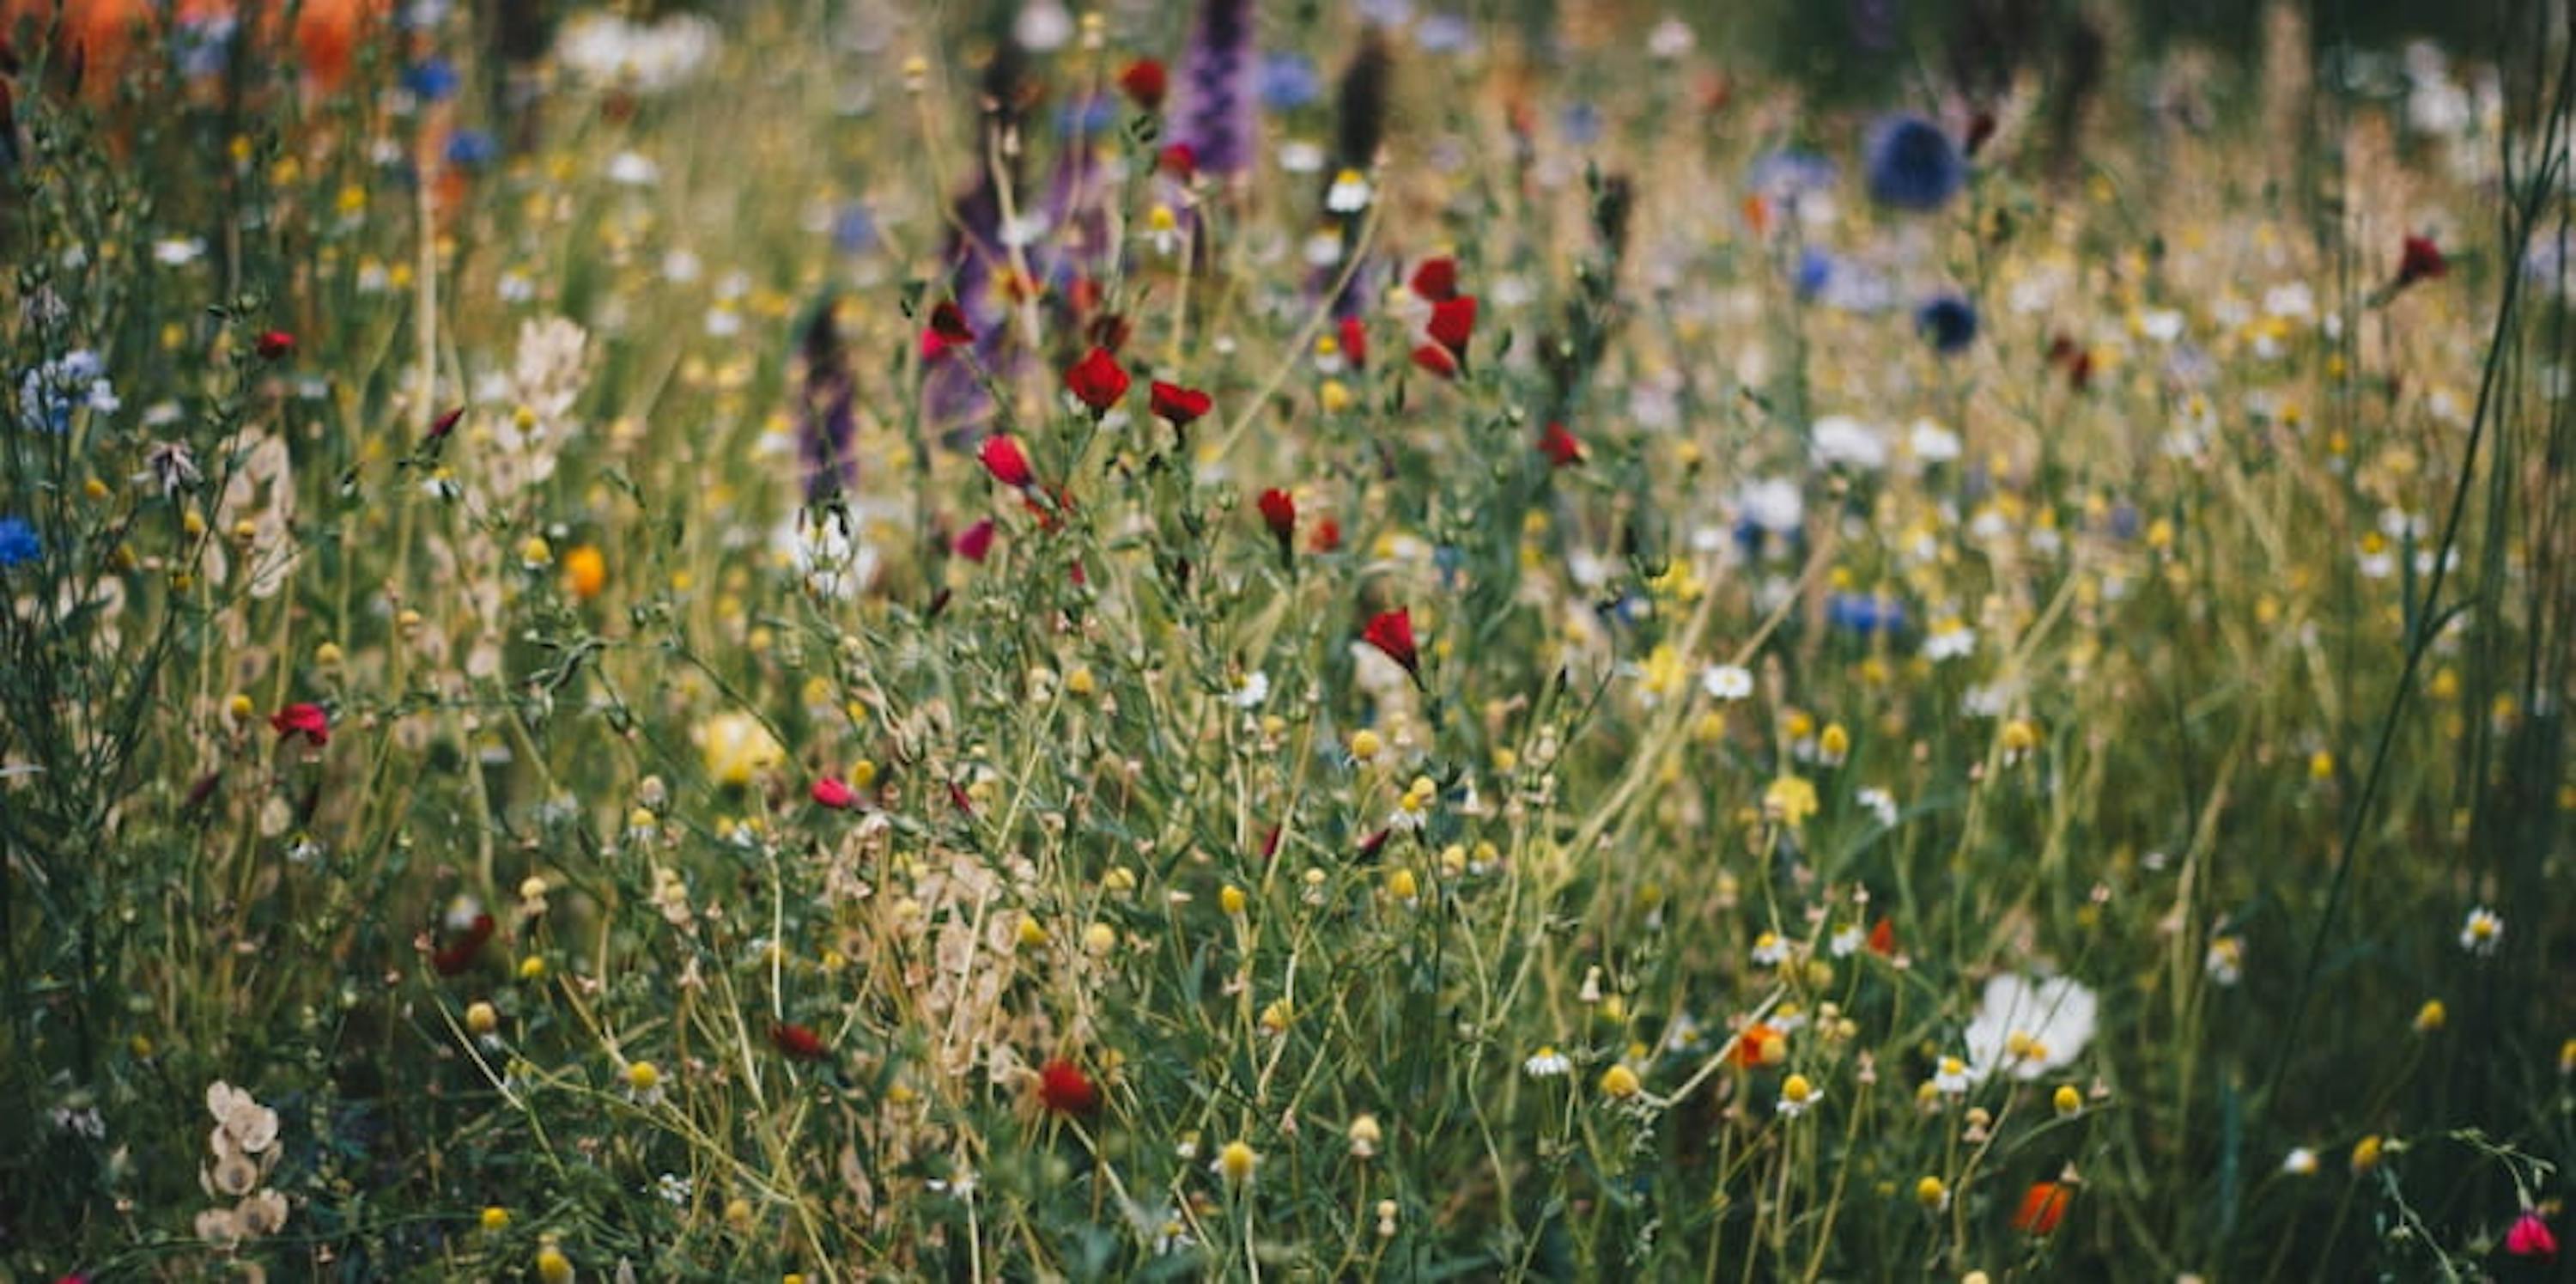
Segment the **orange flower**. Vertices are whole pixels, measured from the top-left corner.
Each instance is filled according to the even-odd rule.
[[[564,558],[564,574],[566,586],[576,597],[586,600],[595,598],[604,590],[607,574],[604,556],[598,548],[585,543],[569,551]]]
[[[2015,1230],[2037,1237],[2046,1237],[2056,1230],[2071,1200],[2072,1190],[2059,1182],[2045,1181],[2032,1184],[2025,1193],[2011,1223]]]

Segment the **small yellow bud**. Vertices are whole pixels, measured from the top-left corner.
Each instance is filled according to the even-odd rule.
[[[1246,895],[1239,887],[1229,884],[1222,888],[1219,895],[1219,903],[1222,911],[1230,916],[1239,916],[1245,912],[1246,902]]]
[[[1115,949],[1117,942],[1117,932],[1107,923],[1095,922],[1085,930],[1083,940],[1084,950],[1095,957],[1105,957]]]
[[[512,1218],[507,1209],[493,1204],[482,1209],[478,1220],[483,1230],[496,1233],[506,1229],[510,1225]]]
[[[2358,1139],[2350,1153],[2349,1166],[2354,1175],[2363,1175],[2375,1170],[2381,1159],[2383,1144],[2381,1138],[2374,1133]]]
[[[2447,1008],[2439,998],[2425,1001],[2414,1018],[2413,1027],[2416,1032],[2427,1034],[2440,1031],[2447,1022]]]
[[[469,1033],[478,1036],[489,1036],[498,1028],[499,1018],[496,1008],[487,1001],[476,1001],[468,1006],[464,1015],[464,1023]]]
[[[548,1245],[539,1251],[535,1260],[535,1270],[543,1284],[567,1284],[574,1279],[574,1267],[565,1254],[553,1245]]]
[[[1050,938],[1048,933],[1033,916],[1024,915],[1018,920],[1017,931],[1017,938],[1021,947],[1034,949],[1046,945]]]
[[[547,965],[541,956],[532,955],[522,959],[516,972],[522,981],[534,982],[543,979],[547,970]]]
[[[657,1067],[652,1062],[634,1062],[627,1068],[626,1077],[630,1087],[637,1092],[651,1092],[659,1086],[661,1076]]]
[[[2070,1117],[2080,1112],[2083,1104],[2081,1093],[2072,1085],[2060,1085],[2055,1091],[2052,1097],[2053,1108],[2060,1117]]]
[[[1606,1096],[1616,1100],[1624,1100],[1635,1096],[1641,1089],[1641,1083],[1635,1071],[1623,1063],[1614,1063],[1603,1072],[1599,1082],[1600,1091]]]
[[[1389,896],[1397,901],[1410,902],[1417,897],[1419,890],[1415,874],[1410,868],[1398,867],[1387,874],[1386,889]]]
[[[1094,695],[1097,689],[1097,683],[1094,673],[1086,666],[1076,666],[1065,676],[1065,686],[1068,693],[1080,698],[1088,698]]]
[[[1924,1176],[1916,1183],[1914,1192],[1917,1202],[1927,1208],[1937,1210],[1946,1206],[1948,1194],[1945,1183],[1938,1176]]]
[[[1377,758],[1384,746],[1380,736],[1372,730],[1362,729],[1352,734],[1349,741],[1349,750],[1352,757],[1358,763],[1366,764]]]

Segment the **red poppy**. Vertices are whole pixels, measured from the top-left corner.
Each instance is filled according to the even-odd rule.
[[[956,536],[952,544],[952,551],[971,562],[980,564],[988,557],[997,529],[996,525],[990,518],[980,520]]]
[[[802,1061],[817,1061],[825,1059],[829,1054],[829,1050],[821,1037],[808,1027],[793,1023],[777,1023],[770,1028],[770,1039],[779,1052],[791,1059]]]
[[[1104,413],[1116,405],[1130,387],[1131,378],[1105,348],[1095,346],[1078,362],[1066,371],[1064,378],[1066,388],[1096,415]]]
[[[1151,409],[1154,414],[1169,421],[1177,428],[1183,428],[1207,414],[1212,407],[1212,399],[1208,393],[1161,381],[1153,381],[1150,386]]]
[[[2059,1182],[2045,1181],[2032,1184],[2025,1193],[2011,1221],[2013,1229],[2035,1237],[2047,1237],[2057,1228],[2071,1202],[2071,1190]]]
[[[1141,108],[1147,111],[1158,110],[1168,93],[1168,76],[1164,65],[1157,60],[1146,58],[1130,63],[1117,77],[1121,89]]]
[[[1161,170],[1180,182],[1186,183],[1196,176],[1197,162],[1194,149],[1185,143],[1175,143],[1165,147],[1159,155],[1158,164]]]
[[[1891,918],[1883,915],[1874,924],[1867,937],[1867,948],[1873,953],[1883,956],[1893,956],[1896,951],[1897,941]]]
[[[292,354],[296,345],[296,339],[291,333],[281,330],[270,330],[259,335],[255,341],[255,350],[262,359],[272,361],[280,360]]]
[[[488,913],[478,913],[465,931],[447,945],[432,954],[432,966],[441,976],[456,976],[468,970],[496,930],[495,919]]]
[[[1410,287],[1416,295],[1434,302],[1446,301],[1456,296],[1457,290],[1457,274],[1455,260],[1445,255],[1425,260],[1418,265],[1410,280]]]
[[[959,306],[953,301],[943,301],[934,307],[922,334],[921,354],[925,360],[936,359],[952,349],[973,344],[976,337]]]
[[[1040,1068],[1037,1089],[1038,1100],[1045,1109],[1055,1114],[1069,1116],[1089,1116],[1099,1107],[1098,1087],[1080,1067],[1067,1060],[1059,1058],[1048,1061]]]
[[[1341,546],[1341,531],[1337,519],[1328,516],[1319,520],[1314,527],[1308,543],[1310,551],[1320,554],[1332,553]]]
[[[1538,442],[1538,449],[1553,465],[1560,468],[1580,464],[1584,458],[1582,446],[1572,434],[1560,423],[1550,422]]]
[[[1399,608],[1375,615],[1364,628],[1362,640],[1395,661],[1419,682],[1419,658],[1408,609]]]
[[[1429,337],[1463,362],[1477,317],[1477,301],[1474,296],[1462,295],[1435,303],[1426,330]]]
[[[1425,343],[1416,347],[1411,355],[1414,364],[1425,371],[1443,378],[1454,378],[1458,372],[1459,366],[1457,359],[1446,349],[1437,344]]]
[[[2418,235],[2409,235],[2403,238],[2401,259],[2396,284],[2401,287],[2422,280],[2443,277],[2447,272],[2447,260],[2432,238]]]
[[[835,776],[825,776],[817,780],[812,787],[811,796],[816,804],[832,810],[849,810],[858,804],[857,792],[845,781]]]
[[[1368,350],[1367,332],[1363,320],[1357,316],[1343,317],[1338,324],[1339,346],[1342,354],[1353,369],[1365,368],[1367,362]]]
[[[1257,499],[1258,510],[1267,528],[1284,545],[1292,540],[1297,518],[1296,507],[1292,496],[1283,489],[1271,488],[1262,492]]]
[[[980,458],[988,473],[996,480],[1008,486],[1025,490],[1034,484],[1035,477],[1024,451],[1014,438],[1005,434],[998,434],[987,438],[980,450]]]
[[[272,715],[270,722],[273,729],[281,738],[302,734],[313,746],[327,745],[329,737],[329,715],[321,706],[310,703],[294,703],[286,706]]]

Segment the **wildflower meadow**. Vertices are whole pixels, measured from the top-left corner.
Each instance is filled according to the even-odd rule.
[[[2576,780],[2566,708],[2576,689],[2576,19],[2565,0],[2160,4],[2094,0],[1092,0],[643,0],[0,0],[0,1282],[154,1280],[2561,1280],[2576,1136]]]

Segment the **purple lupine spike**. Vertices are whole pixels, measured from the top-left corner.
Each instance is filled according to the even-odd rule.
[[[1248,171],[1254,161],[1256,125],[1255,5],[1249,0],[1203,0],[1189,44],[1181,60],[1175,113],[1176,141],[1189,147],[1199,171],[1223,178]]]
[[[807,504],[819,505],[835,496],[856,489],[857,473],[854,453],[856,384],[845,346],[838,333],[830,300],[818,306],[802,337],[803,376],[798,417],[798,436]]]

